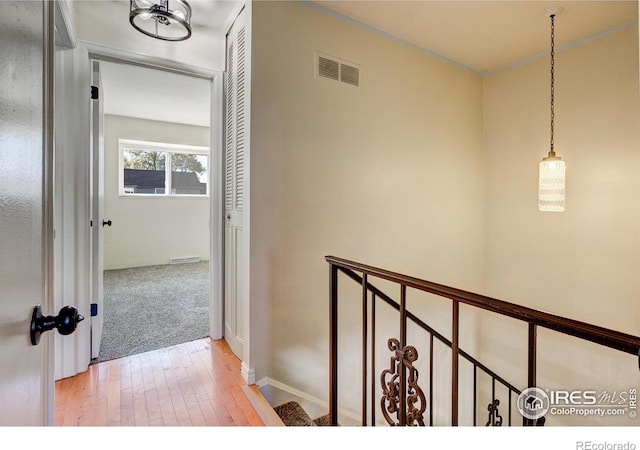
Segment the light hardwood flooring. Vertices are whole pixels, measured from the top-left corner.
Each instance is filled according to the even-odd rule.
[[[255,386],[247,386],[240,374],[240,361],[233,354],[224,340],[203,339],[188,343],[92,365],[89,370],[76,376],[56,381],[54,422],[58,426],[258,426],[279,424],[277,417],[272,409],[261,404],[266,402]]]

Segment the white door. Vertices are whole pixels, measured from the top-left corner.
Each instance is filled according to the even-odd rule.
[[[244,310],[246,291],[245,251],[248,250],[246,243],[248,239],[245,183],[248,132],[246,116],[248,110],[247,95],[249,88],[247,80],[246,61],[247,56],[245,11],[238,16],[227,37],[227,57],[226,70],[227,74],[226,97],[225,144],[225,229],[224,237],[225,267],[225,295],[224,310],[225,338],[235,355],[242,359],[245,336],[244,323]]]
[[[53,368],[51,332],[43,334],[39,346],[30,343],[30,321],[34,305],[42,305],[45,314],[51,314],[51,262],[52,238],[51,177],[53,142],[52,137],[52,115],[47,112],[52,105],[51,85],[53,50],[53,14],[48,1],[0,1],[0,29],[2,33],[0,44],[2,59],[0,66],[0,230],[0,360],[0,425],[44,425],[52,422]]]
[[[91,68],[92,72],[91,101],[91,125],[90,129],[91,139],[91,191],[92,212],[91,227],[91,275],[92,289],[91,346],[91,358],[97,358],[99,353],[103,326],[103,270],[104,238],[103,231],[106,226],[110,226],[111,222],[103,218],[104,206],[104,146],[103,127],[104,113],[102,100],[103,96],[99,61],[93,59]]]

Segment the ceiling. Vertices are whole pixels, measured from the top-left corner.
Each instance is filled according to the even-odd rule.
[[[166,122],[205,126],[210,126],[210,83],[204,79],[133,65],[108,62],[101,62],[101,76],[105,113]],[[197,39],[206,42],[219,42],[242,7],[242,2],[238,0],[187,0],[192,8],[192,37],[189,41]],[[107,27],[111,34],[127,35],[133,29],[128,21],[129,7],[129,0],[112,0],[86,1],[72,0],[76,20],[86,20],[97,15],[105,18],[103,23],[92,25]],[[135,34],[144,44],[166,47],[175,47],[175,43],[164,42],[139,34]],[[141,48],[140,53],[158,54],[157,48]]]
[[[426,51],[480,74],[487,74],[519,62],[548,54],[550,43],[550,22],[548,9],[558,7],[562,8],[555,18],[556,49],[561,50],[564,45],[573,45],[605,33],[636,24],[638,20],[638,4],[636,0],[615,1],[575,0],[571,1],[515,0],[506,1],[464,0],[373,0],[315,0],[307,5],[329,14],[412,44]],[[104,70],[103,79],[106,96],[105,109],[107,113],[128,115],[182,123],[209,124],[209,93],[205,81],[138,67],[112,64]],[[193,34],[224,33],[239,10],[239,0],[189,0],[193,10],[192,22]],[[126,8],[128,13],[128,0],[82,2],[80,10],[89,8],[94,14],[99,8],[103,17],[115,17]],[[130,27],[127,20],[118,20],[113,23],[113,32],[120,32],[118,27]],[[133,84],[131,80],[145,80]]]
[[[134,65],[105,62],[101,62],[100,67],[105,114],[108,114],[174,123],[196,125],[210,127],[210,84],[209,80],[164,71],[151,69]]]
[[[239,0],[187,0],[192,9],[192,29],[201,33],[221,32],[226,33],[229,18],[237,13],[243,2]],[[88,12],[88,16],[99,16],[109,22],[109,26],[116,32],[130,27],[128,20],[130,8],[130,0],[70,0],[72,7],[76,13]],[[152,0],[143,0],[140,4],[153,3]]]
[[[596,1],[588,0],[558,1],[522,0],[500,1],[474,0],[469,1],[455,0],[440,1],[432,0],[414,0],[410,1],[392,0],[381,1],[353,0],[349,1],[315,0],[315,4],[356,21],[408,42],[480,73],[484,74],[549,51],[550,43],[550,20],[547,10],[557,7],[563,8],[555,17],[556,48],[638,22],[638,4],[637,0],[615,1]]]

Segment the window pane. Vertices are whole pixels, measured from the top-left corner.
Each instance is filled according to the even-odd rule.
[[[164,195],[165,189],[165,176],[166,152],[130,149],[123,149],[124,183],[124,193],[159,195]]]
[[[208,171],[208,156],[185,153],[171,153],[172,182],[171,187],[171,194],[178,195],[207,195]]]

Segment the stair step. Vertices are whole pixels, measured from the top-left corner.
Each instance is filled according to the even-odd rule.
[[[322,416],[315,419],[312,419],[300,405],[300,404],[294,401],[292,401],[279,405],[273,408],[276,413],[281,419],[286,426],[328,426],[328,415]]]
[[[241,387],[243,391],[262,420],[265,426],[285,426],[284,422],[281,419],[265,398],[256,385],[245,385]]]

